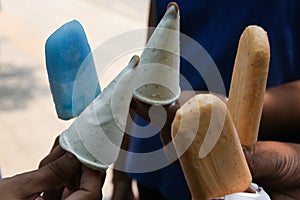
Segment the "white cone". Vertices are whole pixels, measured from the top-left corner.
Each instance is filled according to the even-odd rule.
[[[134,56],[128,65],[102,92],[79,116],[72,124],[69,128],[62,133],[59,141],[62,148],[72,153],[84,164],[93,169],[105,169],[117,159],[126,125],[127,117],[132,94],[136,86],[135,78],[137,77],[137,72],[136,67],[139,61],[139,56]]]
[[[141,101],[150,104],[157,104],[166,105],[176,101],[180,94],[179,79],[180,50],[179,43],[179,12],[177,4],[173,3],[170,3],[165,14],[150,38],[140,58],[140,66],[145,65],[143,71],[141,71],[139,75],[140,79],[153,80],[153,83],[148,83],[140,87],[134,92],[134,96]],[[159,81],[159,79],[164,79],[164,81]],[[160,70],[156,70],[159,66]]]

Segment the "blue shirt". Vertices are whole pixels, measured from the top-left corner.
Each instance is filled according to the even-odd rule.
[[[272,87],[296,80],[300,78],[300,32],[299,19],[300,1],[294,0],[279,0],[275,1],[271,0],[229,0],[225,1],[213,0],[190,0],[188,1],[177,1],[180,9],[180,20],[181,32],[191,37],[204,47],[216,64],[223,79],[226,92],[228,94],[233,67],[239,39],[244,29],[249,25],[256,25],[260,26],[266,30],[269,38],[271,53],[271,57],[267,87]],[[181,169],[179,165],[172,164],[164,168],[153,172],[130,174],[129,175],[137,180],[140,184],[148,186],[158,190],[164,195],[166,199],[177,199],[182,200],[191,198],[190,194]],[[130,145],[130,150],[134,152],[149,152],[162,147],[162,145],[158,134],[149,138],[140,138],[132,137]],[[195,90],[206,90],[207,88],[201,76],[193,66],[183,59],[181,59],[181,73],[189,82]],[[165,0],[156,0],[156,24],[160,21],[165,11],[169,1]],[[193,57],[198,58],[189,46],[182,44],[181,51],[189,54]],[[139,163],[132,163],[130,157],[127,158],[128,166],[137,165]],[[141,119],[136,117],[140,124],[146,123]],[[181,84],[181,88],[184,90],[185,86]]]

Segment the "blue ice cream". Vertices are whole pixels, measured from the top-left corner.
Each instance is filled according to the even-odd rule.
[[[98,96],[101,92],[96,71],[93,57],[87,39],[84,29],[78,21],[74,20],[65,24],[58,29],[47,39],[45,47],[46,63],[51,92],[53,97],[57,114],[60,119],[67,120],[77,116],[84,110],[86,106],[90,104],[96,96]]]

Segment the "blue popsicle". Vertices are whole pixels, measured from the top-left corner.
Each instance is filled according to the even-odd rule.
[[[79,22],[74,20],[65,24],[58,29],[47,39],[45,47],[46,63],[51,92],[54,101],[57,114],[60,119],[67,120],[79,115],[84,109],[94,98],[100,94],[100,88],[93,58],[90,47],[88,43],[86,35],[83,28]]]

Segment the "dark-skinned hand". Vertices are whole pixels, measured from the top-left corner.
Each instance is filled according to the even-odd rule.
[[[39,169],[34,171],[21,174],[0,180],[0,192],[1,200],[56,200],[64,199],[69,200],[83,200],[87,199],[92,200],[97,200],[102,199],[101,189],[103,185],[105,177],[105,171],[95,171],[88,168],[80,163],[73,154],[64,151],[58,144],[58,140],[56,140],[54,147],[51,152],[42,162]]]
[[[269,141],[261,141],[250,147],[244,148],[245,155],[251,172],[253,177],[253,181],[264,188],[270,196],[272,200],[296,200],[300,199],[300,144],[288,143]]]

